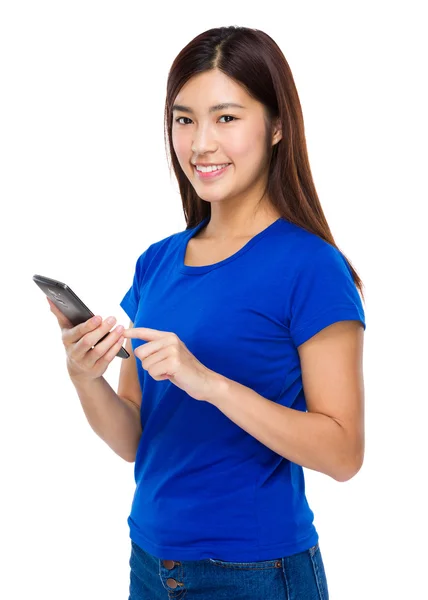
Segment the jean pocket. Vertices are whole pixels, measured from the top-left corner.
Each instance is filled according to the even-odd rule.
[[[209,558],[210,563],[217,566],[224,568],[230,569],[247,570],[262,570],[278,568],[282,567],[282,563],[281,558],[252,562],[238,562],[226,561],[214,558]]]

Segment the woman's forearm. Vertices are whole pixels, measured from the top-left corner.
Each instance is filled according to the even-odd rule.
[[[215,406],[239,426],[266,446],[287,459],[304,467],[324,473],[339,481],[347,481],[361,468],[362,458],[354,449],[344,428],[333,419],[323,414],[306,412],[286,407],[263,397],[250,388],[215,373],[211,390],[206,400]]]
[[[115,453],[128,462],[134,462],[140,438],[142,433],[139,410],[137,406],[133,407],[130,403],[118,396],[106,380],[101,377],[94,380],[85,382],[72,378],[71,380],[76,390],[86,417],[90,425],[95,432]]]

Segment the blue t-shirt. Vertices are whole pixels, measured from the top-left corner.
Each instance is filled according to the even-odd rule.
[[[198,360],[211,369],[254,390],[269,400],[297,410],[306,411],[301,369],[297,347],[328,325],[341,320],[360,320],[365,329],[364,310],[349,268],[341,252],[319,237],[281,218],[255,236],[235,254],[217,263],[204,266],[183,265],[188,240],[208,223],[209,216],[195,227],[172,235],[149,246],[138,258],[132,284],[120,304],[136,327],[146,327],[176,333]],[[194,560],[214,558],[237,562],[269,560],[301,552],[316,544],[318,536],[306,497],[303,468],[274,452],[236,424],[212,404],[194,399],[168,380],[155,381],[136,359],[142,393],[141,422],[143,430],[134,466],[136,489],[128,521],[131,540],[159,559]],[[146,341],[132,339],[133,350]]]

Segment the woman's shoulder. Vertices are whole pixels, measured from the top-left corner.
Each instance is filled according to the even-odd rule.
[[[320,263],[341,261],[344,257],[339,249],[318,235],[296,224],[283,220],[283,226],[277,232],[283,242],[275,247],[279,250],[282,248],[287,256],[292,256],[294,264],[298,265],[303,268],[314,261]]]

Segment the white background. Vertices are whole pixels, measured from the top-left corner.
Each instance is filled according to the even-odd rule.
[[[0,10],[1,308],[3,340],[1,347],[1,558],[0,597],[9,600],[38,597],[48,600],[124,599],[128,597],[130,544],[127,521],[134,491],[133,464],[121,460],[90,428],[68,375],[58,324],[32,275],[37,273],[66,282],[97,315],[113,315],[126,327],[129,320],[118,304],[131,284],[137,257],[152,243],[186,228],[177,184],[168,171],[163,136],[163,115],[168,71],[176,55],[197,34],[220,25],[243,25],[264,30],[278,43],[290,64],[302,104],[311,169],[321,202],[336,241],[358,271],[365,285],[367,330],[365,335],[366,453],[364,466],[355,478],[342,484],[306,468],[307,496],[315,515],[332,600],[423,598],[426,592],[426,413],[427,393],[426,258],[427,153],[426,34],[421,2],[336,2],[190,3],[154,4],[87,0],[22,2],[3,2]],[[121,359],[114,359],[105,376],[116,387]]]

